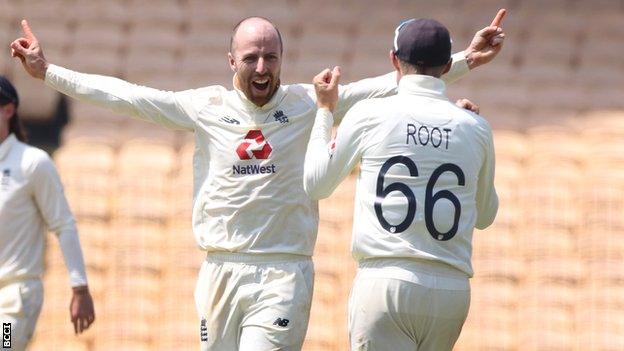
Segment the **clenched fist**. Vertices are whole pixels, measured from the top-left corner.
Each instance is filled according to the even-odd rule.
[[[326,69],[324,70],[314,77],[313,82],[315,88],[317,99],[317,106],[320,108],[326,108],[333,112],[335,108],[338,98],[338,85],[340,78],[341,70],[340,72],[340,67],[336,66],[332,70]]]

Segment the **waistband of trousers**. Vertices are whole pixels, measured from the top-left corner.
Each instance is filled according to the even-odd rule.
[[[470,290],[469,277],[465,273],[446,264],[441,262],[430,260],[422,260],[407,258],[369,258],[359,262],[359,268],[356,276],[361,279],[365,279],[369,278],[396,279],[410,282],[430,288],[450,290]]]
[[[211,262],[222,262],[245,263],[272,263],[295,262],[311,261],[311,257],[304,255],[281,253],[249,253],[227,252],[208,252],[206,255],[206,261]]]
[[[469,278],[465,273],[449,265],[439,261],[415,259],[409,258],[388,258],[380,257],[378,258],[369,258],[359,261],[359,268],[383,268],[398,267],[427,274],[447,277],[452,278],[465,279]]]

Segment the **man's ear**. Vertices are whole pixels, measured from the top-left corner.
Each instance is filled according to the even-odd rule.
[[[390,60],[392,64],[396,71],[400,72],[400,67],[398,59],[395,54],[394,50],[390,50],[389,55]]]
[[[443,75],[450,71],[452,64],[452,58],[451,58],[444,68],[444,69],[441,75]]]
[[[15,113],[15,105],[12,103],[10,103],[0,107],[0,110],[1,116],[3,120],[8,122],[12,117]]]
[[[231,70],[236,73],[237,71],[237,69],[235,63],[235,59],[232,53],[228,52],[228,60]]]

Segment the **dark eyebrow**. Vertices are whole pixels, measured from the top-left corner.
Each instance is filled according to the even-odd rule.
[[[258,55],[254,53],[247,53],[242,55],[242,59],[251,58],[253,57],[257,57]]]

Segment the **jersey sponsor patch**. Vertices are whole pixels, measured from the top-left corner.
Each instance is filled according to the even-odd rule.
[[[242,175],[263,174],[272,174],[276,173],[276,166],[273,164],[267,166],[253,165],[234,165],[232,169],[234,175]]]
[[[260,159],[267,159],[270,155],[272,151],[272,148],[260,130],[250,130],[247,134],[242,142],[238,146],[236,151],[238,155],[241,160],[248,160],[253,158]]]

